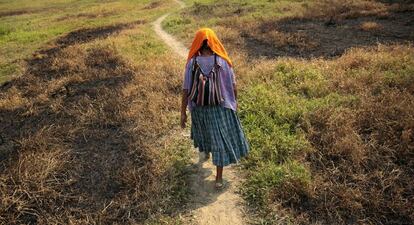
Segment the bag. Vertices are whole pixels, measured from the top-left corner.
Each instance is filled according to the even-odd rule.
[[[214,54],[214,64],[212,69],[210,73],[206,75],[202,73],[201,69],[197,62],[196,58],[194,58],[192,69],[192,85],[189,97],[197,106],[220,105],[224,100],[222,96],[220,83],[219,72],[220,67],[217,63],[217,56],[218,55]]]

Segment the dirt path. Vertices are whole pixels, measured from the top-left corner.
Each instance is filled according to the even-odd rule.
[[[186,59],[188,51],[186,47],[180,42],[179,42],[172,36],[162,29],[161,22],[171,13],[167,13],[160,17],[155,21],[153,23],[153,28],[157,35],[170,47],[180,56]],[[182,2],[177,0],[176,2],[180,5],[181,9],[185,7],[185,4]]]
[[[238,185],[240,184],[239,172],[238,168],[232,166],[224,168],[224,179],[227,184],[225,189],[217,192],[214,187],[215,175],[215,167],[210,160],[203,162],[198,159],[205,156],[201,154],[199,158],[196,150],[194,148],[193,163],[194,172],[190,175],[191,187],[192,191],[194,194],[189,206],[191,211],[186,217],[189,224],[217,225],[240,224],[245,224],[243,215],[245,215],[244,211],[243,202],[240,196],[236,193]]]
[[[193,170],[190,178],[191,188],[193,195],[188,206],[190,212],[184,216],[187,224],[203,224],[226,225],[231,224],[236,225],[241,224],[245,224],[243,216],[244,215],[243,200],[236,192],[240,181],[239,171],[237,167],[232,166],[224,168],[223,177],[227,184],[224,190],[218,191],[214,190],[215,170],[215,166],[211,163],[211,159],[203,162],[204,155],[199,155],[194,148],[194,153],[192,158],[193,162]],[[156,20],[153,24],[153,28],[157,35],[180,56],[185,60],[188,51],[183,44],[179,42],[172,36],[162,29],[161,23],[169,14],[169,12]],[[185,7],[185,3],[177,1],[181,8]]]

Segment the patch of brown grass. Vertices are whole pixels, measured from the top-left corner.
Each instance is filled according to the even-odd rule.
[[[104,12],[88,13],[79,13],[74,15],[68,14],[60,17],[55,20],[58,21],[64,21],[77,18],[83,18],[90,19],[101,18],[110,16],[114,15],[120,12],[112,11],[102,11]]]
[[[26,14],[32,12],[28,10],[15,10],[13,11],[6,11],[0,12],[0,18],[3,17],[13,16]]]
[[[362,0],[358,1],[350,0],[333,0],[335,1],[327,0],[323,0],[319,1],[316,1],[315,4],[310,4],[307,8],[303,13],[302,18],[328,18],[345,19],[349,19],[370,16],[382,16],[387,15],[388,10],[387,5],[378,1],[368,1]]]
[[[2,141],[0,145],[0,223],[38,223],[42,224],[57,223],[140,223],[152,213],[168,210],[174,205],[179,203],[177,199],[170,198],[169,191],[176,191],[178,178],[181,174],[172,163],[181,162],[173,159],[174,154],[161,156],[159,150],[163,143],[156,141],[172,127],[171,118],[171,111],[178,111],[177,104],[180,85],[177,68],[167,68],[163,62],[168,60],[158,60],[159,65],[133,65],[119,54],[115,48],[105,45],[98,45],[87,48],[78,44],[108,36],[115,29],[103,28],[93,32],[89,30],[75,32],[77,37],[71,38],[71,34],[57,40],[55,46],[39,51],[28,63],[27,74],[1,86],[0,97],[0,132]]]
[[[331,62],[325,69],[326,76],[330,79],[330,91],[357,97],[357,101],[338,107],[324,107],[307,115],[303,123],[303,127],[309,140],[315,149],[307,155],[305,162],[311,167],[313,182],[304,194],[302,187],[297,190],[290,188],[292,195],[299,195],[294,203],[284,204],[284,208],[290,208],[300,223],[357,224],[411,224],[414,220],[412,202],[414,198],[414,153],[414,107],[413,64],[414,60],[411,46],[401,46],[387,47],[381,46],[377,49],[366,52],[360,49],[351,51],[336,61]],[[282,201],[290,198],[283,192],[276,191],[276,198]]]
[[[378,42],[385,44],[414,42],[414,35],[411,29],[412,25],[414,8],[414,4],[402,3],[389,4],[376,1],[317,1],[310,3],[303,3],[303,12],[287,16],[258,18],[254,20],[246,18],[231,17],[217,21],[218,25],[237,32],[240,36],[227,40],[231,47],[244,49],[251,58],[270,57],[283,57],[314,58],[321,57],[326,58],[339,57],[348,49],[355,47],[368,46],[375,46]],[[241,36],[242,41],[238,40]]]
[[[379,24],[375,22],[371,22],[367,21],[369,22],[362,22],[360,26],[361,29],[365,31],[380,31],[382,28],[383,27]]]
[[[408,12],[414,10],[414,4],[409,1],[389,1],[391,2],[384,1],[350,0],[333,0],[335,1],[327,0],[323,0],[319,1],[315,1],[314,4],[306,4],[306,9],[300,17],[304,19],[313,19],[317,18],[321,19],[326,18],[332,18],[336,20],[351,19],[355,19],[363,17],[371,17],[381,19],[385,19],[392,18],[394,13]]]
[[[264,88],[275,73],[274,68],[286,60],[294,62],[294,67],[319,71],[323,76],[323,95],[310,97],[310,101],[319,103],[327,93],[347,99],[346,103],[318,106],[312,112],[301,117],[296,127],[302,128],[307,139],[314,148],[309,154],[298,156],[305,167],[311,171],[311,181],[309,185],[300,182],[300,179],[284,178],[283,182],[266,192],[264,203],[260,216],[277,215],[277,220],[287,221],[299,224],[412,224],[414,220],[413,200],[414,196],[414,63],[412,43],[414,39],[411,27],[413,19],[412,6],[408,1],[392,4],[374,1],[334,1],[331,9],[324,7],[329,1],[324,1],[314,9],[309,6],[309,14],[282,18],[260,18],[254,21],[244,18],[233,17],[218,21],[215,29],[233,58],[236,72],[239,76],[239,87],[248,89],[258,84],[258,88]],[[264,176],[267,180],[251,179],[252,182],[271,183],[278,179],[270,176]],[[276,60],[261,59],[261,56],[294,57]],[[334,57],[329,60],[319,59],[303,60],[294,58]],[[252,206],[261,197],[253,195]],[[250,115],[246,120],[250,122],[256,115]],[[260,157],[257,164],[263,165]],[[310,80],[311,85],[318,82]],[[253,138],[260,135],[253,133]]]
[[[153,1],[149,3],[145,6],[144,7],[143,9],[149,10],[150,9],[154,9],[159,7],[164,3],[161,1]]]
[[[23,15],[27,14],[36,13],[47,11],[53,8],[43,8],[41,9],[24,9],[16,10],[4,11],[0,11],[0,18],[4,17],[15,16]]]
[[[218,17],[218,18],[227,17],[240,16],[246,14],[246,13],[255,11],[255,8],[250,6],[246,3],[233,2],[225,1],[216,1],[209,4],[199,3],[201,2],[195,2],[189,10],[188,13],[196,16],[197,17],[207,18]]]

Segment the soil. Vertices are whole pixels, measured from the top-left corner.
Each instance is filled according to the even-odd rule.
[[[225,187],[221,190],[215,190],[215,171],[216,167],[211,163],[211,159],[205,160],[205,156],[204,153],[197,154],[197,149],[194,149],[193,162],[193,172],[190,176],[190,182],[193,195],[188,207],[190,208],[190,212],[186,216],[186,222],[189,224],[214,225],[219,224],[225,225],[230,224],[245,224],[245,212],[243,199],[238,195],[237,191],[241,181],[239,168],[232,166],[224,168],[223,176]]]

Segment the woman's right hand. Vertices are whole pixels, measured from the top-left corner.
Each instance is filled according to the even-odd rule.
[[[183,128],[183,130],[186,126],[187,119],[187,115],[184,111],[184,113],[181,113],[181,128]]]

